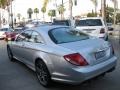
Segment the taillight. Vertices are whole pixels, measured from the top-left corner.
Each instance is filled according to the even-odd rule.
[[[66,60],[72,64],[77,65],[84,66],[88,65],[87,61],[78,53],[75,53],[73,54],[66,55],[64,56],[65,60]]]
[[[100,34],[105,33],[105,29],[103,28],[101,28],[100,33]]]

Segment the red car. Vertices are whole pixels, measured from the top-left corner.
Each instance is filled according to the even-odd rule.
[[[17,33],[13,32],[7,32],[5,33],[6,37],[4,38],[6,41],[15,40]]]
[[[13,40],[14,40],[17,34],[18,33],[14,32],[14,30],[10,28],[4,28],[0,29],[0,38],[6,40],[6,41]]]

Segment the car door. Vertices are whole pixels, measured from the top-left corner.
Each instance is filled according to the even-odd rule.
[[[24,49],[24,53],[26,53],[22,56],[25,58],[26,65],[27,64],[31,67],[35,66],[34,65],[33,60],[34,60],[36,55],[35,54],[40,51],[39,48],[41,45],[44,45],[44,41],[41,36],[37,31],[33,31],[30,39],[28,39],[30,40],[24,43],[24,47],[27,47],[25,48]]]
[[[13,54],[15,57],[16,58],[21,61],[24,62],[25,62],[25,57],[24,57],[27,53],[24,52],[26,47],[25,48],[25,43],[28,42],[31,37],[32,31],[28,30],[23,32],[17,37],[17,39],[16,40],[12,42],[12,48],[11,46]]]

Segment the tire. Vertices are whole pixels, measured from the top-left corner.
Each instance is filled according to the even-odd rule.
[[[50,86],[52,81],[51,82],[51,77],[46,65],[42,60],[38,60],[40,61],[37,61],[35,65],[36,73],[38,79],[41,85],[44,85],[42,86],[46,87]]]
[[[13,62],[14,61],[16,60],[13,58],[13,55],[9,46],[7,46],[7,51],[9,60]]]
[[[105,41],[108,41],[108,34],[107,37],[106,36]]]

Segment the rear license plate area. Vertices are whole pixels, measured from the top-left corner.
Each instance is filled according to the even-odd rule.
[[[101,52],[96,52],[95,54],[95,58],[98,59],[102,58],[106,55],[105,51],[99,51]]]

